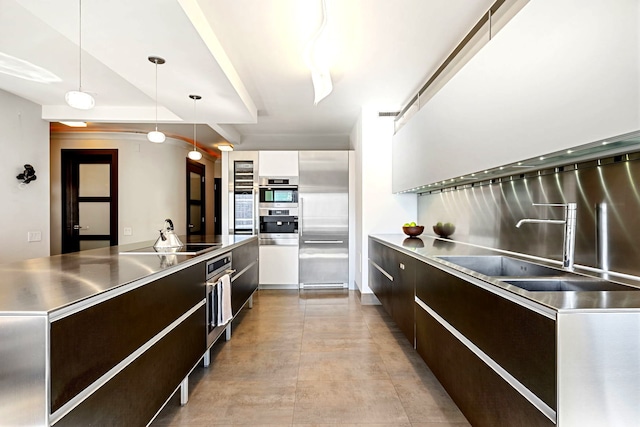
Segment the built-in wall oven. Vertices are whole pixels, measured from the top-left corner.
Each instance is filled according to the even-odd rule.
[[[281,208],[298,208],[298,179],[295,177],[260,177],[259,186],[259,207],[272,209]]]
[[[232,255],[230,252],[212,259],[206,262],[206,296],[207,348],[211,346],[220,335],[224,329],[224,325],[218,325],[219,311],[222,309],[220,304],[221,300],[219,280],[226,274],[231,275],[236,271],[232,269]]]

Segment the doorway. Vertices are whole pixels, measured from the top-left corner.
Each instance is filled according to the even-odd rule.
[[[205,166],[197,162],[187,158],[186,177],[187,189],[186,187],[187,201],[187,236],[199,235],[206,236],[205,211]]]
[[[62,243],[62,253],[66,253],[111,246],[118,244],[118,149],[62,149],[61,153]]]

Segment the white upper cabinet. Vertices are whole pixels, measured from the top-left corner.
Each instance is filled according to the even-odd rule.
[[[621,0],[610,2],[591,0],[537,0],[530,2],[397,132],[393,142],[393,191],[396,192],[473,173],[620,135],[640,129],[640,17],[637,0]]]
[[[259,151],[259,177],[298,177],[298,151]]]

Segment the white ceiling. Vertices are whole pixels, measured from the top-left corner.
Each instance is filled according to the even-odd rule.
[[[330,44],[333,92],[317,106],[313,106],[313,88],[303,55],[305,45],[319,25],[321,0],[82,0],[82,87],[95,95],[96,107],[88,111],[74,110],[64,103],[64,93],[78,88],[78,0],[0,0],[0,54],[10,55],[47,69],[61,79],[57,82],[45,83],[35,82],[0,73],[0,88],[42,105],[44,120],[82,119],[112,129],[148,129],[155,119],[155,67],[146,57],[153,55],[164,57],[166,64],[158,66],[158,92],[160,131],[164,123],[172,123],[169,133],[192,136],[194,119],[206,126],[198,128],[198,143],[209,148],[223,137],[237,145],[238,149],[275,148],[255,145],[255,141],[296,141],[296,149],[305,143],[316,144],[324,138],[346,142],[363,106],[373,106],[382,111],[397,111],[403,106],[493,3],[489,0],[327,0],[327,36]],[[189,94],[201,94],[196,116]]]

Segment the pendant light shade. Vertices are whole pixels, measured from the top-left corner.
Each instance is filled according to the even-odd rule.
[[[157,72],[158,66],[163,64],[166,62],[162,57],[151,56],[147,58],[151,62],[155,64],[155,126],[155,130],[148,133],[147,137],[150,142],[157,143],[163,143],[166,138],[164,133],[158,131],[158,89],[157,91],[158,83],[158,76]]]
[[[166,139],[166,138],[165,134],[159,131],[155,130],[156,131],[152,131],[147,134],[147,137],[150,142],[157,143],[163,143]]]
[[[80,91],[70,91],[65,94],[65,99],[68,105],[74,108],[83,110],[87,110],[92,109],[95,105],[95,101],[93,97],[89,93]]]
[[[65,94],[65,100],[69,106],[76,109],[87,110],[93,108],[95,105],[95,100],[91,94],[82,91],[82,1],[79,0],[79,52],[79,81],[78,90],[70,91]]]
[[[202,153],[197,151],[196,140],[196,135],[197,137],[196,130],[197,121],[196,112],[196,106],[197,100],[201,99],[202,97],[198,95],[189,95],[189,98],[193,99],[194,103],[194,119],[193,126],[194,130],[193,143],[193,150],[188,153],[188,158],[192,160],[197,161],[202,158]]]

